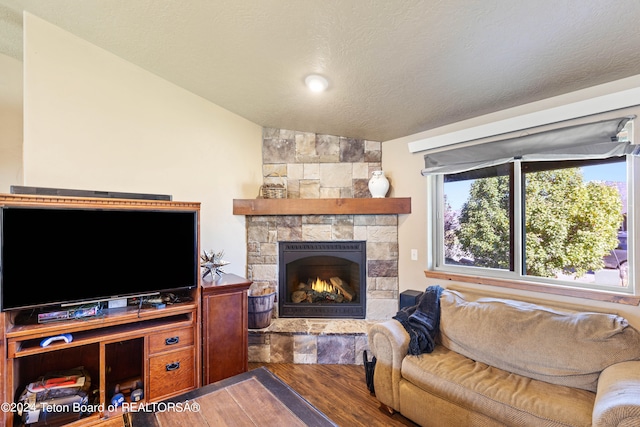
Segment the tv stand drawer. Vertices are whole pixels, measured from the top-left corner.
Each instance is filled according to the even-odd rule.
[[[188,390],[196,388],[195,355],[195,348],[192,346],[180,350],[164,353],[160,355],[150,357],[149,362],[149,399],[154,400],[184,392]]]
[[[149,354],[152,355],[168,351],[170,351],[189,346],[193,346],[194,342],[194,327],[188,327],[186,328],[176,329],[153,334],[149,336]]]

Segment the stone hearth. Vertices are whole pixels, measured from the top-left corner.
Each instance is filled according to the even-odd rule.
[[[249,337],[249,362],[313,364],[363,364],[362,354],[364,350],[368,350],[367,333],[370,326],[375,321],[358,320],[290,319],[274,319],[269,327],[259,330],[250,330]]]

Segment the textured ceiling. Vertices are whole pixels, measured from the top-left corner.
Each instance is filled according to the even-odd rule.
[[[421,1],[399,0],[188,0],[0,0],[0,52],[21,59],[22,33],[22,10],[28,11],[151,72],[260,125],[382,141],[410,135],[461,120],[635,75],[640,73],[640,0],[563,0],[435,0]],[[309,93],[302,83],[307,73],[322,73],[330,82],[329,90],[320,94]]]

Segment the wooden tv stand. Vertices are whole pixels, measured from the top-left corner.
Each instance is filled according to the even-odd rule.
[[[18,407],[16,403],[25,386],[48,372],[65,370],[83,366],[90,375],[96,402],[91,402],[99,410],[69,425],[80,426],[101,424],[108,425],[122,425],[122,407],[110,408],[116,386],[132,378],[141,378],[144,395],[142,403],[156,402],[198,388],[202,384],[200,317],[200,282],[196,288],[183,295],[182,301],[159,308],[150,305],[134,306],[103,310],[98,316],[38,324],[36,318],[31,321],[22,321],[14,311],[0,312],[0,349],[3,355],[0,365],[0,377],[4,383],[0,390],[0,404],[4,404],[0,413],[0,425],[20,425],[20,417],[13,411]],[[71,206],[136,209],[140,208],[199,210],[199,204],[161,201],[97,199],[84,198],[0,195],[0,204],[40,205],[63,204]],[[43,339],[69,332],[73,338],[72,342],[56,341],[43,348],[40,344]],[[55,306],[52,311],[61,309]]]

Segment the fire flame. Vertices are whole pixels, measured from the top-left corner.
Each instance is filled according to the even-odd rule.
[[[334,286],[330,284],[324,280],[317,278],[316,279],[311,285],[312,289],[317,292],[319,292],[338,293]]]

